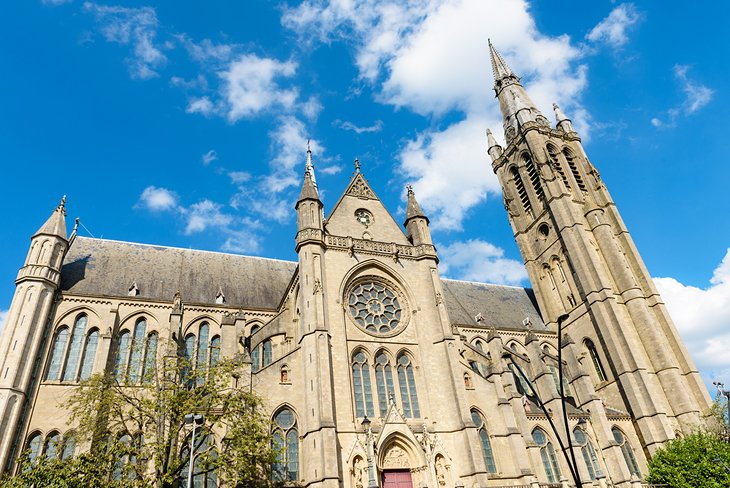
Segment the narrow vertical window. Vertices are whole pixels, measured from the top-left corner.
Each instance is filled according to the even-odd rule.
[[[195,345],[196,336],[192,334],[188,334],[185,339],[183,354],[184,355],[183,362],[183,367],[181,373],[181,379],[184,385],[188,388],[192,388],[192,374]]]
[[[532,159],[528,153],[524,153],[522,156],[523,161],[525,165],[529,179],[534,190],[537,196],[539,201],[542,202],[544,198],[544,192],[540,180],[540,176],[534,163]]]
[[[127,330],[120,335],[114,373],[117,382],[123,382],[126,375],[126,369],[127,357],[129,352],[130,334]]]
[[[66,357],[62,381],[75,381],[77,378],[77,371],[81,349],[85,336],[86,325],[87,319],[86,315],[80,315],[76,320],[74,325],[68,352]]]
[[[596,480],[599,476],[603,478],[603,473],[600,467],[596,453],[596,452],[590,440],[584,431],[577,427],[573,430],[575,442],[580,448],[584,462],[589,473],[591,480]]]
[[[558,151],[553,145],[549,144],[547,146],[547,151],[552,165],[561,178],[566,188],[570,193],[571,187],[569,181],[565,172],[559,160],[558,155]]]
[[[392,370],[388,356],[382,352],[376,356],[375,363],[375,370],[380,416],[384,417],[387,412],[390,398],[395,399],[395,394]]]
[[[272,361],[272,344],[271,340],[265,340],[262,344],[262,367],[268,366]]]
[[[565,148],[563,151],[564,158],[565,157],[571,172],[575,180],[578,187],[582,192],[587,193],[587,189],[584,181],[576,164],[575,158],[573,154],[569,149]]]
[[[532,432],[533,441],[540,447],[540,451],[541,457],[547,478],[549,483],[558,483],[560,479],[561,474],[554,448],[546,433],[541,428],[535,428]]]
[[[47,436],[44,447],[43,455],[50,459],[56,459],[59,453],[59,449],[61,446],[61,434],[57,432],[53,432]]]
[[[278,456],[272,467],[273,477],[275,481],[297,481],[299,477],[299,444],[297,424],[295,414],[288,408],[283,408],[274,416],[274,425],[273,440],[274,446],[278,451]]]
[[[534,385],[530,381],[525,379],[519,372],[514,364],[510,362],[508,366],[513,375],[513,379],[515,386],[517,390],[520,395],[528,396],[533,396],[531,385],[534,389]],[[523,373],[524,371],[526,376],[527,374],[523,368]]]
[[[483,457],[487,471],[490,473],[496,473],[497,471],[486,425],[483,416],[476,410],[472,408],[471,413],[472,420],[477,429],[481,444]]]
[[[61,366],[68,338],[68,327],[63,327],[58,331],[54,340],[50,362],[46,376],[46,380],[55,381],[59,380]]]
[[[260,346],[257,346],[251,353],[252,366],[252,371],[255,372],[259,370],[260,366]]]
[[[143,350],[145,345],[146,327],[146,321],[142,318],[135,323],[134,334],[132,341],[131,354],[128,372],[129,383],[135,384],[139,382],[142,362]]]
[[[411,418],[420,418],[420,413],[412,364],[407,355],[401,354],[397,360],[397,372],[402,403],[405,416]]]
[[[93,370],[94,363],[98,342],[99,333],[98,330],[94,330],[87,336],[81,363],[81,369],[79,379],[84,381],[90,377]]]
[[[151,382],[155,374],[156,368],[156,361],[158,340],[158,336],[156,332],[149,334],[146,341],[145,356],[143,365],[142,380],[146,382]]]
[[[216,366],[219,361],[220,357],[220,336],[214,336],[211,341],[210,352],[210,366],[212,367]]]
[[[29,437],[26,449],[29,451],[28,455],[28,459],[32,464],[36,460],[41,453],[41,443],[42,441],[40,433],[35,433]]]
[[[516,167],[512,167],[510,171],[520,200],[523,208],[526,213],[531,214],[532,210],[530,200],[523,182]]]
[[[615,441],[619,445],[628,468],[631,474],[641,478],[641,474],[632,448],[621,431],[616,427],[612,427],[612,433]]]
[[[363,417],[367,415],[372,417],[374,415],[369,367],[365,354],[361,351],[354,355],[352,365],[353,383],[355,395],[356,417]]]
[[[69,430],[64,437],[63,446],[61,453],[61,460],[66,460],[74,456],[76,447],[75,437],[73,432]]]
[[[591,358],[595,370],[600,382],[606,381],[607,377],[600,358],[594,344],[591,340],[587,339],[585,341],[585,346],[587,349]]]
[[[208,353],[209,327],[207,323],[203,323],[200,327],[197,342],[197,355],[196,359],[197,379],[197,384],[202,385],[205,381],[208,357]]]

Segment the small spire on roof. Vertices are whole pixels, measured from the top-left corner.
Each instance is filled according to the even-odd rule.
[[[501,155],[503,151],[503,149],[497,142],[490,129],[488,127],[486,131],[488,146],[488,153],[492,159],[492,161],[496,161]]]
[[[310,145],[310,138],[307,141],[307,152],[305,168],[305,175],[307,172],[311,175],[312,182],[316,190],[318,188],[317,185],[312,158],[312,153]]]
[[[413,188],[410,184],[406,186],[407,192],[407,202],[405,226],[412,218],[419,217],[424,218],[428,224],[429,220],[425,213],[424,213],[416,199]]]
[[[66,201],[66,195],[63,195],[59,205],[56,210],[62,212],[64,216],[66,215],[66,211],[65,207]]]
[[[355,166],[356,173],[360,173],[360,163],[358,158],[355,158],[354,164]]]
[[[553,103],[553,107],[555,115],[556,121],[556,127],[566,132],[573,132],[572,122],[565,114],[560,108],[557,103]]]

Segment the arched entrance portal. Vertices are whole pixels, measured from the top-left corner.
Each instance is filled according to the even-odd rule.
[[[382,460],[382,488],[413,488],[413,481],[411,471],[411,465],[408,453],[400,446],[396,443],[392,443],[386,450]]]

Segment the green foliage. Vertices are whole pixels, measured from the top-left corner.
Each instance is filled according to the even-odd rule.
[[[646,479],[646,483],[667,484],[673,488],[724,488],[730,486],[730,444],[724,441],[717,434],[710,432],[697,432],[697,433],[670,441],[665,447],[657,451],[649,463],[649,474]]]
[[[95,374],[77,387],[64,405],[71,413],[70,423],[75,428],[77,445],[86,446],[86,453],[63,461],[40,456],[32,463],[25,461],[18,475],[0,482],[0,488],[27,486],[81,487],[106,486],[115,488],[138,487],[171,487],[187,476],[191,427],[184,422],[185,414],[203,414],[204,424],[197,427],[194,472],[215,472],[219,480],[225,480],[227,486],[272,486],[269,471],[278,453],[272,448],[271,425],[260,398],[237,383],[245,371],[240,357],[221,359],[213,366],[196,367],[194,361],[184,359],[173,353],[137,384],[127,384],[123,375]]]

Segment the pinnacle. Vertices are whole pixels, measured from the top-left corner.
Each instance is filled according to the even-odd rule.
[[[35,236],[43,234],[56,236],[66,240],[67,237],[65,219],[66,211],[65,206],[66,200],[66,196],[64,195],[60,203],[48,219],[38,231],[33,235]]]
[[[415,197],[415,194],[411,185],[407,185],[407,194],[408,198],[407,202],[406,217],[405,224],[413,218],[420,217],[425,219],[428,224],[429,220],[421,208]]]
[[[499,82],[505,78],[510,77],[516,77],[510,68],[502,57],[497,51],[489,39],[489,45],[491,62],[494,76],[495,82]]]

